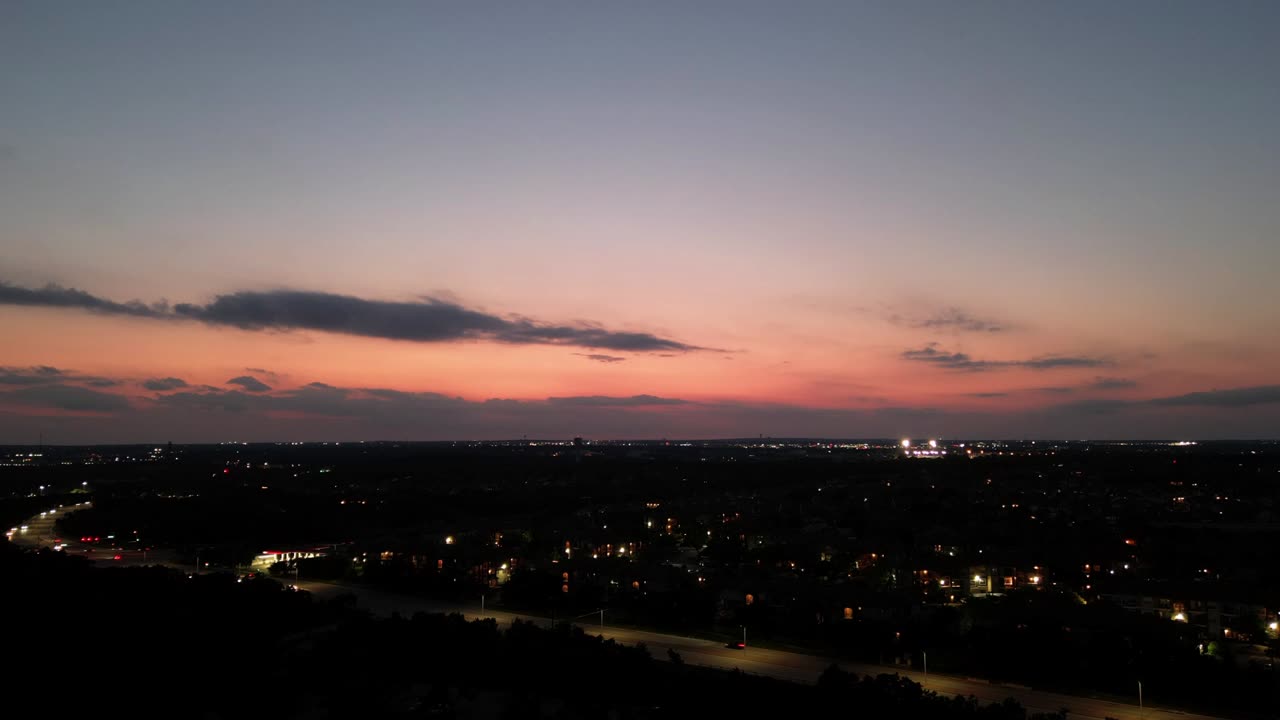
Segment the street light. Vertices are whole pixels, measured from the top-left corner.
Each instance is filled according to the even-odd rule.
[[[590,615],[599,614],[600,628],[602,632],[604,628],[604,614],[606,609],[602,608],[570,619],[570,624],[574,620],[586,617]]]

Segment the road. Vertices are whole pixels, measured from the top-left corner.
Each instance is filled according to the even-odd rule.
[[[1031,712],[1055,712],[1064,707],[1070,709],[1070,717],[1092,720],[1220,720],[1216,717],[1151,707],[1141,709],[1136,705],[1102,699],[1048,692],[1007,685],[994,685],[985,681],[932,673],[926,678],[923,673],[884,666],[839,662],[839,666],[846,671],[862,674],[896,673],[922,684],[929,690],[945,695],[972,696],[983,702],[1000,702],[1011,696]],[[802,683],[814,683],[823,670],[831,664],[832,659],[800,653],[752,647],[741,650],[730,649],[715,641],[632,629],[608,627],[607,612],[603,629],[589,618],[577,622],[584,630],[624,643],[644,643],[653,657],[666,660],[668,650],[674,650],[689,664],[731,670],[736,668],[746,672]],[[388,615],[395,611],[407,617],[416,612],[460,613],[469,619],[494,618],[501,626],[520,619],[550,626],[552,619],[492,610],[481,613],[478,606],[463,607],[357,586],[302,580],[297,585],[322,599],[348,593],[355,596],[359,605],[378,615]]]
[[[1068,707],[1071,717],[1086,720],[1222,720],[1217,717],[1117,702],[1111,700],[1041,691],[1017,686],[992,684],[983,680],[905,670],[895,667],[839,662],[841,669],[864,675],[896,673],[924,685],[929,690],[945,695],[972,696],[983,702],[999,702],[1011,697],[1032,712],[1054,712]],[[612,626],[606,625],[580,620],[576,623],[585,630],[622,643],[644,643],[653,657],[664,661],[672,649],[688,664],[744,672],[802,683],[815,683],[821,672],[833,662],[829,658],[788,651],[751,647],[740,650],[727,648],[716,641]],[[519,619],[551,626],[552,619],[491,610],[481,613],[478,602],[475,606],[453,605],[361,586],[299,580],[298,587],[322,599],[348,593],[356,598],[358,605],[382,617],[397,612],[406,617],[418,612],[457,613],[470,619],[491,618],[503,626]],[[190,566],[177,566],[165,553],[153,550],[145,560],[142,551],[91,546],[77,542],[64,545],[64,552],[77,553],[94,550],[86,555],[107,565],[165,564],[189,571]],[[28,547],[52,547],[58,539],[52,530],[58,514],[30,518],[25,531],[18,530],[11,539],[16,543]],[[75,511],[75,505],[56,511],[60,513]]]
[[[89,501],[62,507],[53,507],[39,515],[32,517],[16,528],[10,539],[17,545],[24,547],[56,547],[68,554],[83,555],[93,560],[100,560],[123,564],[168,564],[171,554],[162,550],[149,551],[140,548],[128,538],[113,538],[103,537],[97,542],[80,543],[80,538],[64,538],[56,533],[54,525],[59,517],[90,505]]]

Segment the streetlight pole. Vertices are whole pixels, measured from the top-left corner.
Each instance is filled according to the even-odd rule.
[[[928,677],[927,652],[922,651],[923,664],[924,682],[922,685],[927,685]]]
[[[484,593],[482,593],[481,598],[481,616],[483,617],[485,610],[485,597]]]
[[[603,608],[599,610],[600,616],[600,626],[602,632],[604,629],[604,614],[605,610]]]
[[[743,633],[743,648],[745,652],[747,644],[747,630],[744,624],[742,627]]]
[[[1139,715],[1140,718],[1144,717],[1143,701],[1143,697],[1142,682],[1138,680],[1138,694],[1140,714]]]

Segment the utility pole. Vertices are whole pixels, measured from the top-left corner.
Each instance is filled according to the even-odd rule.
[[[485,596],[482,592],[481,599],[481,616],[483,617],[485,610]]]
[[[922,651],[923,664],[924,682],[922,685],[927,685],[928,677],[927,656],[927,652]]]
[[[605,610],[601,608],[599,612],[600,614],[600,626],[602,632],[604,629],[604,614]]]
[[[1143,697],[1142,682],[1138,680],[1138,692],[1139,706],[1140,712],[1139,717],[1143,718],[1145,714],[1143,707]]]
[[[743,649],[746,650],[747,640],[747,630],[744,624],[742,627],[743,633]]]

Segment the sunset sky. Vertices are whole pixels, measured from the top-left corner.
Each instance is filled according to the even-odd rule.
[[[4,2],[0,25],[0,443],[158,442],[401,439],[817,437],[1253,438],[1280,434],[1280,4],[1239,2],[581,2],[172,2],[39,2]]]

